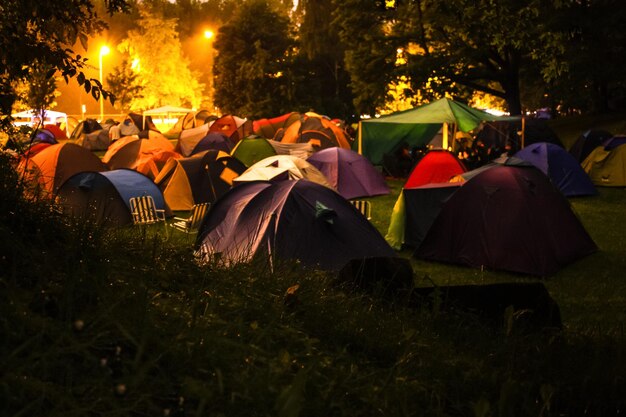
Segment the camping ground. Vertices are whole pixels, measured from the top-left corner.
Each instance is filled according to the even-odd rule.
[[[513,316],[498,325],[488,325],[470,313],[411,307],[376,294],[354,291],[335,282],[332,277],[288,262],[271,271],[262,263],[223,269],[218,264],[196,265],[187,237],[173,234],[167,239],[155,230],[124,229],[117,232],[67,220],[42,202],[25,199],[14,172],[3,159],[0,164],[2,253],[0,260],[0,373],[0,409],[3,415],[102,415],[353,416],[470,415],[477,416],[618,415],[624,412],[626,394],[625,282],[626,244],[626,191],[622,188],[601,188],[598,196],[569,200],[600,250],[545,279],[411,260],[417,285],[510,282],[543,282],[560,307],[564,328],[560,331],[526,332],[516,328]],[[392,195],[373,198],[373,223],[384,235],[401,181],[391,181]]]

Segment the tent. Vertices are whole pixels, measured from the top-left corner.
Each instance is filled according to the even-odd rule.
[[[601,146],[604,141],[613,137],[613,134],[607,131],[593,129],[585,131],[582,135],[577,138],[576,142],[570,147],[569,152],[581,164],[585,159],[596,147]]]
[[[43,110],[44,118],[40,126],[32,126],[35,127],[43,127],[46,125],[61,125],[66,137],[70,135],[67,113],[49,110]],[[14,124],[18,126],[23,125],[31,125],[36,118],[41,118],[41,112],[34,110],[28,110],[12,114],[11,117],[15,120]]]
[[[54,124],[46,124],[42,127],[47,130],[53,134],[56,140],[67,140],[68,138],[66,131],[62,130],[58,125]]]
[[[235,187],[215,203],[199,230],[196,246],[205,260],[215,255],[228,264],[251,261],[255,256],[277,260],[299,260],[304,266],[337,271],[351,260],[372,257],[396,257],[395,253],[371,223],[354,208],[348,201],[332,190],[310,181],[254,182],[240,185]]]
[[[477,175],[460,187],[445,203],[415,253],[418,258],[539,276],[552,275],[565,266],[596,251],[597,247],[561,192],[552,184],[546,175],[534,167],[502,165],[488,169]]]
[[[54,145],[53,144],[44,142],[40,142],[38,143],[32,143],[29,148],[25,150],[23,154],[23,159],[29,159],[36,155],[38,153],[50,146]]]
[[[253,132],[257,135],[269,139],[273,139],[275,136],[277,131],[288,127],[294,122],[299,120],[301,116],[298,112],[291,112],[280,116],[269,119],[265,118],[253,121]]]
[[[164,134],[167,138],[174,139],[179,138],[182,131],[198,127],[210,123],[218,118],[217,116],[213,115],[207,110],[203,109],[195,112],[188,113],[184,116],[179,118],[175,124]]]
[[[210,132],[219,132],[224,134],[228,137],[235,143],[246,137],[252,133],[252,122],[248,120],[232,115],[224,115],[211,123],[209,129]]]
[[[383,177],[366,158],[351,150],[335,147],[321,150],[310,156],[307,160],[310,164],[317,168],[328,180],[331,185],[346,199],[350,199],[388,194],[390,191]]]
[[[517,152],[514,156],[523,160],[530,162],[548,176],[554,185],[567,197],[595,195],[597,191],[589,177],[584,171],[576,159],[563,148],[554,144],[545,142],[541,142],[532,144]]]
[[[111,120],[98,125],[99,129],[89,132],[83,130],[79,137],[75,141],[76,144],[84,147],[87,149],[94,151],[100,151],[107,150],[110,145],[111,141],[109,133],[112,127],[116,126],[116,123]]]
[[[158,187],[147,177],[135,171],[126,169],[120,169],[104,172],[80,172],[67,179],[61,186],[58,193],[59,201],[65,213],[92,220],[99,224],[110,226],[120,226],[132,224],[129,201],[131,197],[148,195],[152,196],[158,209],[169,211],[162,194]]]
[[[375,165],[381,165],[384,155],[394,153],[404,142],[411,147],[423,146],[429,143],[443,125],[444,129],[443,147],[448,148],[447,133],[448,125],[454,124],[459,131],[468,132],[478,127],[482,122],[496,120],[500,117],[470,107],[462,103],[446,98],[444,98],[419,107],[376,118],[362,120],[359,124],[358,139],[356,143],[357,151],[363,155]]]
[[[495,149],[498,155],[507,148],[507,144],[512,153],[532,144],[540,142],[548,142],[563,147],[562,142],[556,134],[549,126],[547,120],[543,119],[513,116],[500,119],[496,121],[484,123],[476,135],[476,140],[483,142],[487,148]]]
[[[209,132],[209,128],[210,124],[205,124],[192,128],[183,130],[180,134],[176,147],[176,151],[185,156],[190,156],[196,146],[203,138],[207,136]]]
[[[157,176],[155,182],[162,191],[168,206],[173,210],[190,210],[194,204],[207,202],[212,203],[232,188],[234,179],[245,171],[246,167],[235,158],[224,152],[216,150],[209,150],[188,158],[170,159]]]
[[[455,157],[452,153],[446,150],[430,150],[419,160],[411,172],[403,188],[410,188],[432,183],[438,183],[447,182],[453,177],[467,171],[462,162]]]
[[[33,143],[44,143],[55,144],[59,143],[54,134],[50,130],[43,128],[42,129],[38,129],[32,142]]]
[[[330,120],[321,116],[305,115],[299,118],[299,120],[292,122],[288,127],[278,130],[273,139],[283,143],[308,143],[318,150],[330,147],[341,147],[347,149],[351,148],[350,140],[344,131]]]
[[[160,170],[170,158],[178,158],[182,156],[175,151],[174,147],[168,139],[158,132],[154,131],[148,131],[149,138],[146,139],[135,136],[130,136],[124,137],[114,142],[109,148],[101,160],[112,170],[123,168],[133,169],[151,177],[155,178]]]
[[[194,113],[194,109],[182,108],[184,107],[170,106],[170,105],[143,111],[142,116],[142,121],[145,125],[145,119],[149,116],[153,119],[157,117],[168,120],[175,117],[177,119],[185,116],[190,113]],[[167,122],[164,124],[168,124]]]
[[[602,145],[606,151],[610,151],[621,145],[626,144],[626,136],[624,135],[616,135],[609,138],[607,139],[602,142]]]
[[[602,146],[595,148],[587,157],[581,165],[583,169],[589,176],[593,184],[597,186],[622,187],[626,187],[626,145],[620,145],[611,150],[607,150]]]
[[[458,190],[462,183],[458,182],[454,183],[431,183],[411,188],[403,188],[393,208],[387,233],[384,238],[394,249],[401,250],[405,245],[414,248],[418,247],[446,201],[452,194]]]
[[[237,184],[245,182],[256,181],[273,181],[306,179],[327,187],[333,188],[324,175],[316,168],[311,164],[305,160],[295,156],[285,155],[274,155],[266,158],[250,166],[247,170],[234,180]]]
[[[232,150],[231,154],[247,166],[249,167],[267,157],[276,155],[277,153],[267,139],[250,137],[239,141]]]
[[[313,147],[310,143],[285,143],[276,141],[271,139],[267,139],[268,143],[273,147],[276,154],[281,155],[290,155],[297,156],[303,159],[306,159],[316,152],[317,149]]]
[[[97,131],[102,130],[102,126],[100,124],[97,120],[88,118],[79,122],[74,129],[69,137],[70,140],[76,141],[80,139],[82,135],[92,133]]]
[[[26,169],[28,173],[27,177],[32,181],[39,183],[44,191],[54,195],[66,179],[79,172],[86,171],[90,171],[99,172],[108,170],[106,165],[101,162],[100,159],[91,152],[77,145],[70,143],[52,145],[40,151],[30,159],[23,161],[21,165],[21,169]]]
[[[213,149],[220,150],[229,154],[233,149],[235,145],[225,134],[217,132],[210,132],[198,142],[192,150],[191,155],[194,155],[207,150]]]

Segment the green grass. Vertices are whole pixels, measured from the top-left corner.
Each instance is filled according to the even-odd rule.
[[[0,159],[0,415],[5,416],[376,416],[609,416],[623,413],[626,395],[625,280],[626,190],[602,188],[598,196],[571,200],[572,206],[601,250],[542,280],[559,305],[565,325],[562,331],[524,331],[508,322],[493,326],[468,313],[408,306],[401,299],[392,301],[376,293],[361,293],[337,283],[333,275],[305,269],[296,263],[281,263],[272,270],[262,260],[226,269],[218,264],[197,265],[191,248],[193,240],[172,229],[166,239],[162,227],[107,229],[68,219],[51,210],[46,200],[26,199],[18,178],[4,157]],[[420,261],[403,252],[411,260],[417,285],[538,281],[533,277]],[[373,224],[385,235],[402,182],[390,180],[392,194],[373,198]]]

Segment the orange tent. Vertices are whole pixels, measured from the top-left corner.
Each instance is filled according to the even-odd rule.
[[[225,115],[212,122],[209,128],[209,132],[219,132],[224,134],[228,137],[235,143],[252,133],[252,122],[232,115]]]
[[[351,145],[347,136],[343,130],[331,121],[323,117],[309,116],[305,115],[300,120],[293,122],[288,128],[278,130],[273,140],[285,143],[308,143],[318,150],[330,147],[340,147],[346,149],[350,149]]]
[[[114,142],[109,148],[101,160],[112,170],[115,169],[126,168],[135,170],[153,179],[157,176],[160,170],[170,158],[178,158],[182,157],[179,153],[175,151],[174,145],[160,133],[155,131],[149,131],[147,139],[131,136],[124,137]]]
[[[292,112],[280,116],[269,119],[266,118],[257,120],[253,122],[253,130],[256,135],[261,136],[267,139],[273,139],[275,136],[277,131],[282,128],[286,128],[300,119],[301,115],[296,112]]]
[[[39,185],[46,192],[52,195],[56,194],[61,185],[69,178],[76,173],[87,171],[99,172],[106,171],[107,167],[90,151],[80,146],[70,143],[58,144],[48,146],[29,159],[24,159],[20,167],[28,172],[26,176],[31,182]]]

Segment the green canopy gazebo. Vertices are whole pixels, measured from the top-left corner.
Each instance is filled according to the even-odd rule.
[[[376,165],[382,164],[383,154],[394,152],[404,141],[410,146],[420,146],[428,144],[443,126],[443,148],[447,148],[447,134],[449,125],[455,125],[457,131],[468,132],[473,130],[483,122],[501,120],[502,118],[453,100],[448,98],[443,98],[419,107],[376,118],[359,121],[359,136],[356,142],[357,151]]]

